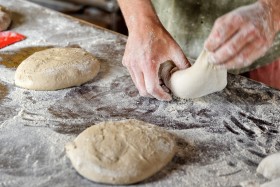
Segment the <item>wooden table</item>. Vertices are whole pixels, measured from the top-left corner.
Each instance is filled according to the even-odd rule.
[[[170,164],[154,176],[135,186],[155,186],[159,187],[180,186],[198,187],[211,186],[239,186],[239,182],[251,180],[261,182],[266,181],[263,177],[255,174],[256,167],[262,158],[269,154],[280,151],[279,125],[280,117],[280,92],[242,77],[229,74],[227,88],[222,92],[192,100],[180,100],[176,99],[171,102],[163,102],[152,99],[140,97],[127,71],[121,64],[121,60],[126,41],[126,37],[83,22],[21,0],[0,0],[0,5],[7,7],[13,12],[13,25],[11,30],[19,32],[27,36],[26,40],[0,50],[0,182],[0,186],[91,186],[104,186],[85,179],[76,173],[69,160],[65,155],[64,145],[75,138],[82,130],[101,121],[135,118],[164,127],[177,136],[178,152]],[[101,62],[101,71],[94,80],[82,86],[51,92],[39,92],[17,88],[14,84],[13,76],[17,65],[27,57],[35,52],[55,46],[80,46],[95,55]]]

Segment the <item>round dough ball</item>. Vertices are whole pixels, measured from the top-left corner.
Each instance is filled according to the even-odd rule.
[[[273,180],[269,182],[263,184],[259,187],[279,187],[280,185],[280,178]]]
[[[8,28],[11,23],[11,17],[7,10],[3,7],[0,6],[0,32],[5,30],[8,29]]]
[[[18,67],[16,71],[15,78],[15,84],[20,87],[35,90],[56,90],[65,88],[69,87],[78,86],[92,79],[96,76],[100,69],[100,64],[96,58],[92,55],[83,49],[79,48],[53,48],[38,52],[37,52],[32,55],[22,62]]]
[[[123,120],[125,121],[113,122],[114,121],[100,123],[89,128],[82,132],[73,142],[66,145],[66,152],[76,170],[83,176],[93,181],[102,183],[113,184],[132,184],[143,180],[151,176],[157,172],[167,164],[171,160],[175,153],[175,142],[173,138],[169,133],[158,127],[138,120]]]
[[[275,179],[280,178],[280,153],[276,153],[268,156],[261,161],[257,169],[257,172],[261,174],[265,177],[269,179]]]

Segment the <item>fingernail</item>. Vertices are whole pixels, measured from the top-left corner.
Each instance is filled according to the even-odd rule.
[[[210,54],[207,59],[208,63],[212,64],[216,64],[217,62],[213,54]]]

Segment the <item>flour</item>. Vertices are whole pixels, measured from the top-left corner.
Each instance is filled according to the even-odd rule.
[[[227,88],[222,92],[197,99],[189,100],[182,100],[176,99],[170,102],[162,102],[152,99],[140,97],[126,69],[120,65],[125,46],[126,38],[119,35],[70,20],[61,15],[20,0],[0,0],[0,4],[5,6],[21,15],[14,23],[13,29],[28,36],[26,40],[3,49],[0,53],[1,59],[0,63],[9,59],[17,64],[17,54],[26,54],[24,49],[32,47],[30,52],[39,50],[40,46],[66,46],[70,44],[78,45],[95,55],[101,62],[101,70],[95,80],[81,86],[55,91],[32,91],[14,87],[13,80],[15,68],[0,67],[0,82],[6,90],[0,90],[4,96],[1,100],[0,111],[0,186],[101,186],[84,179],[78,175],[72,167],[70,162],[65,156],[64,145],[75,138],[78,134],[91,125],[105,120],[137,119],[163,127],[176,135],[179,152],[168,166],[153,177],[136,186],[147,187],[151,186],[162,187],[175,185],[180,186],[202,187],[207,186],[238,186],[240,181],[252,180],[262,184],[266,179],[255,175],[255,169],[264,156],[280,151],[279,141],[280,101],[279,92],[239,76],[229,75]],[[54,23],[49,25],[43,23]]]
[[[5,68],[3,65],[0,65],[0,70],[1,78],[0,80],[5,82],[9,84],[13,84],[14,83],[14,79],[15,71],[16,70],[10,69]],[[0,60],[1,62],[1,58]]]

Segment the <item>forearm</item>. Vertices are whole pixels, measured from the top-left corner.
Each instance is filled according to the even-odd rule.
[[[271,16],[272,21],[273,25],[274,28],[276,32],[280,31],[280,5],[279,0],[259,0],[259,2],[263,4],[267,10],[268,11],[268,15]]]
[[[118,2],[122,11],[124,17],[129,31],[130,32],[136,29],[136,30],[141,26],[147,22],[150,22],[159,23],[159,19],[156,14],[152,4],[150,0],[118,0]]]

